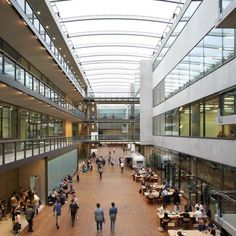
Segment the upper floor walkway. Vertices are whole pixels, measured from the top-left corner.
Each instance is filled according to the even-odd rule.
[[[118,143],[139,142],[139,136],[131,135],[109,135],[105,136],[103,135],[89,136],[85,136],[67,137],[47,137],[39,139],[30,139],[22,140],[18,139],[12,140],[4,140],[0,141],[0,167],[8,166],[16,164],[16,161],[21,161],[28,160],[33,157],[38,158],[45,156],[45,154],[65,148],[76,148],[78,144],[85,143],[90,144],[94,143],[96,144],[101,142]]]

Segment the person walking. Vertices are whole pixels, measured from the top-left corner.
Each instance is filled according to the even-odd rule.
[[[100,203],[97,203],[96,206],[96,208],[94,212],[95,219],[97,228],[97,231],[102,231],[102,225],[105,221],[103,209],[100,207]]]
[[[80,169],[78,167],[76,178],[77,176],[77,180],[79,183],[80,179]]]
[[[103,170],[103,166],[101,164],[98,169],[100,177],[101,180],[102,178]]]
[[[73,226],[74,226],[76,216],[77,212],[77,211],[79,208],[79,207],[75,201],[74,197],[73,199],[72,197],[71,202],[69,206],[69,210],[71,214],[72,227]]]
[[[116,209],[115,204],[113,201],[111,204],[111,208],[109,209],[110,223],[111,223],[110,228],[112,233],[114,233],[115,228],[115,224],[117,212],[117,207]]]
[[[61,206],[62,206],[60,202],[60,200],[58,197],[57,199],[53,209],[53,212],[56,217],[56,226],[58,230],[59,228],[59,218],[61,215]]]
[[[121,173],[125,172],[124,171],[124,162],[121,162],[120,165],[121,169]]]
[[[29,205],[26,210],[26,219],[28,223],[29,229],[28,227],[28,232],[33,232],[33,227],[32,229],[33,225],[33,220],[35,212],[35,211],[32,205]]]

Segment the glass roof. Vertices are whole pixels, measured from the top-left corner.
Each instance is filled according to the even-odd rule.
[[[56,14],[59,18],[62,28],[81,66],[82,71],[90,86],[93,93],[109,93],[113,94],[117,92],[130,93],[134,83],[136,87],[139,77],[139,61],[152,59],[154,54],[157,49],[158,42],[167,34],[173,23],[173,19],[180,10],[186,0],[98,0],[50,0]]]

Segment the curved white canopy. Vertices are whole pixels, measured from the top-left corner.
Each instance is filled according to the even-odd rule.
[[[63,30],[69,41],[72,48],[75,52],[82,69],[94,93],[109,92],[113,94],[117,92],[131,92],[131,84],[136,84],[139,79],[139,62],[142,60],[151,60],[158,45],[172,25],[175,17],[178,13],[186,0],[90,0],[50,0],[53,8],[59,18]]]

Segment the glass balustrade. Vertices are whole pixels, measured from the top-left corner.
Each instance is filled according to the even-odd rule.
[[[81,118],[85,117],[84,113],[80,111],[69,103],[56,92],[41,81],[39,80],[30,73],[24,69],[14,61],[9,58],[5,55],[1,53],[0,54],[0,74],[3,74],[10,79],[12,79],[24,86],[30,90],[45,97],[45,98],[49,99],[55,103],[73,113]]]
[[[18,140],[10,140],[0,141],[0,165],[8,164],[10,163],[28,158],[48,152],[56,150],[84,141],[125,141],[123,142],[132,141],[139,141],[139,134],[127,135],[106,135],[88,136],[66,137],[47,137],[40,139]]]
[[[69,138],[65,137],[46,137],[41,139],[19,140],[12,140],[0,141],[0,165],[2,165],[14,162],[20,160],[32,157],[33,156],[39,155],[43,153],[55,150],[72,145],[74,142],[72,138],[70,136]]]
[[[35,14],[33,10],[27,1],[23,0],[16,0],[16,1],[18,5],[25,14],[25,15],[29,20],[34,28],[39,34],[40,40],[43,40],[47,45],[50,49],[51,54],[55,57],[57,61],[67,74],[69,79],[71,80],[74,85],[81,94],[83,96],[85,96],[85,92],[80,85],[76,77],[67,64],[60,53],[59,52],[50,36],[48,35],[47,31],[38,18],[36,12]]]
[[[219,0],[220,2],[220,12],[222,12],[235,0]]]
[[[153,105],[154,107],[169,98],[176,94],[183,89],[215,70],[229,61],[235,57],[235,29],[218,29],[214,28],[177,64],[173,70],[169,72],[165,78],[153,89]]]

